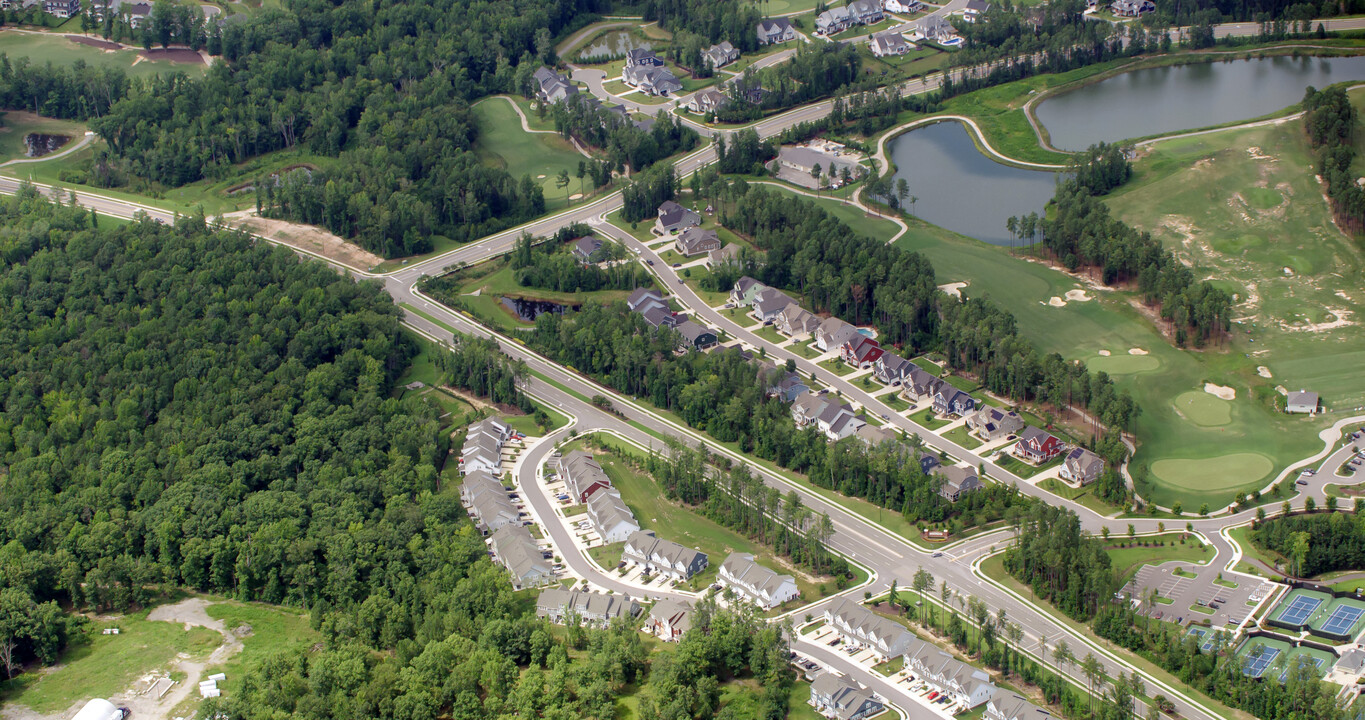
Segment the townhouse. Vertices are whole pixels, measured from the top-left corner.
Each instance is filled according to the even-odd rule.
[[[919,641],[902,625],[888,618],[880,616],[859,604],[846,598],[841,598],[826,608],[823,615],[825,621],[845,642],[870,649],[883,661],[903,655]]]
[[[494,560],[509,572],[514,589],[519,590],[545,586],[557,582],[552,565],[529,532],[524,526],[517,525],[500,528],[491,535],[490,548]]]
[[[822,715],[833,720],[860,720],[876,715],[884,710],[883,704],[874,698],[870,692],[848,678],[829,672],[822,674],[811,683],[809,703]]]
[[[641,529],[632,512],[614,489],[595,493],[586,502],[587,516],[604,544],[622,542]]]
[[[647,573],[665,575],[677,581],[687,580],[708,566],[708,558],[704,553],[657,537],[653,531],[641,530],[633,533],[627,538],[622,557],[622,562],[642,566]]]
[[[737,596],[766,610],[771,609],[801,596],[793,576],[780,574],[755,562],[753,555],[745,553],[732,553],[719,568],[719,583],[733,591]]]
[[[632,619],[641,612],[638,603],[623,596],[558,589],[546,589],[541,592],[537,599],[536,615],[557,624],[565,624],[570,616],[575,616],[585,625],[601,628],[608,626],[618,618]]]
[[[466,475],[478,471],[486,472],[496,477],[502,474],[501,461],[502,451],[505,444],[513,435],[511,428],[499,418],[491,416],[469,426],[466,431],[466,436],[459,459],[461,472]]]
[[[521,513],[510,499],[507,489],[501,482],[485,472],[477,471],[466,476],[460,488],[461,498],[477,528],[486,535],[509,525],[522,525]]]
[[[692,612],[692,606],[684,601],[664,599],[655,603],[650,612],[647,622],[647,626],[653,635],[663,641],[676,642],[691,628]]]
[[[912,652],[907,652],[907,665],[915,676],[940,693],[948,696],[950,701],[963,705],[969,709],[976,708],[991,699],[998,689],[990,680],[990,676],[984,671],[962,662],[937,646],[916,640],[916,645]]]
[[[593,494],[603,490],[612,490],[611,481],[604,471],[591,454],[581,450],[576,450],[562,457],[559,462],[559,476],[566,484],[566,492],[575,503],[585,503]]]

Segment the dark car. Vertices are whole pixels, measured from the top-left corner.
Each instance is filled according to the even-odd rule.
[[[652,266],[654,265],[654,261],[652,260],[647,260],[647,264],[650,266]]]
[[[1303,479],[1299,479],[1297,482],[1298,485],[1308,485],[1309,483],[1307,480]]]

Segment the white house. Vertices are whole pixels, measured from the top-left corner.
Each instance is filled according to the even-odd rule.
[[[719,572],[719,583],[729,588],[742,598],[767,610],[799,597],[800,592],[793,577],[789,575],[781,575],[755,562],[752,554],[732,553],[721,566]]]
[[[1286,408],[1286,412],[1291,413],[1316,413],[1320,405],[1320,399],[1317,392],[1302,390],[1295,392],[1290,392],[1287,397]]]

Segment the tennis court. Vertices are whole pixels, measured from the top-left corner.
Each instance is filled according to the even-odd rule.
[[[1323,658],[1316,657],[1309,655],[1296,655],[1290,657],[1285,664],[1285,669],[1280,672],[1278,679],[1279,683],[1284,683],[1287,679],[1292,669],[1301,664],[1310,664],[1314,669],[1319,678],[1323,675],[1322,668],[1325,663]]]
[[[1362,624],[1365,624],[1365,603],[1349,598],[1339,598],[1329,606],[1322,617],[1312,624],[1312,629],[1314,633],[1341,640],[1348,640],[1353,638],[1360,632]]]
[[[1252,677],[1262,677],[1267,669],[1281,653],[1279,649],[1259,644],[1256,649],[1249,653],[1243,661],[1243,670],[1246,675]]]
[[[1211,651],[1216,640],[1220,637],[1226,637],[1227,633],[1221,630],[1211,630],[1205,627],[1196,625],[1189,628],[1187,635],[1198,639],[1200,651],[1205,652]]]
[[[1293,629],[1302,630],[1307,628],[1322,608],[1332,601],[1333,597],[1329,594],[1301,589],[1296,589],[1285,596],[1272,615],[1271,624]]]

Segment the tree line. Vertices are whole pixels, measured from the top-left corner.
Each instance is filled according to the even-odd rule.
[[[831,443],[814,427],[797,429],[787,402],[767,394],[771,378],[760,374],[757,366],[737,352],[676,354],[677,334],[668,328],[654,329],[623,304],[585,303],[579,311],[562,314],[546,313],[539,316],[527,344],[545,356],[584,373],[625,394],[648,400],[657,407],[675,413],[688,425],[706,433],[719,442],[737,444],[741,451],[807,475],[813,483],[849,496],[862,498],[901,514],[912,522],[950,524],[957,530],[1005,518],[1010,508],[1029,502],[1013,488],[994,484],[953,504],[938,496],[939,478],[923,473],[919,461],[902,445],[890,442],[870,449],[857,437]],[[699,490],[679,486],[680,496],[697,499]]]
[[[1233,296],[1206,280],[1197,281],[1193,272],[1148,232],[1141,232],[1111,215],[1108,206],[1098,198],[1127,180],[1132,171],[1120,147],[1103,144],[1091,147],[1073,163],[1074,175],[1059,184],[1047,217],[1039,219],[1026,218],[1023,223],[1011,217],[1007,225],[1013,233],[1022,227],[1030,241],[1037,231],[1041,236],[1041,246],[1072,272],[1083,267],[1099,270],[1101,282],[1111,285],[1134,281],[1145,303],[1158,306],[1161,317],[1173,325],[1176,344],[1183,347],[1188,341],[1199,347],[1228,331]]]
[[[1259,546],[1278,553],[1290,561],[1289,574],[1301,577],[1311,577],[1332,571],[1365,568],[1365,514],[1326,513],[1284,516],[1258,522],[1251,534],[1251,540]]]
[[[681,152],[689,151],[698,145],[700,137],[696,131],[673,115],[660,111],[646,130],[639,126],[624,114],[610,111],[580,93],[550,107],[556,130],[566,139],[575,138],[584,144],[601,150],[606,168],[620,172],[627,167],[637,171]],[[602,175],[593,174],[595,185],[600,186],[611,178],[609,172]]]
[[[604,241],[605,260],[612,261],[607,269],[595,264],[584,264],[570,250],[571,243],[578,238],[591,233],[591,227],[580,225],[560,229],[548,243],[537,245],[528,233],[518,239],[511,257],[511,264],[517,284],[523,287],[536,288],[561,292],[592,292],[602,290],[628,290],[653,286],[653,278],[645,267],[626,260],[627,254],[622,246],[610,241]]]
[[[1365,231],[1365,189],[1357,184],[1355,174],[1350,170],[1356,156],[1354,138],[1358,124],[1357,113],[1344,88],[1339,86],[1319,91],[1310,86],[1306,91],[1303,103],[1305,132],[1317,157],[1317,172],[1326,182],[1328,197],[1336,223],[1352,234]]]

